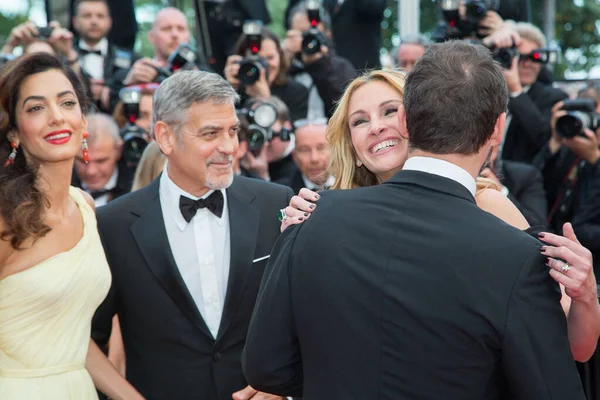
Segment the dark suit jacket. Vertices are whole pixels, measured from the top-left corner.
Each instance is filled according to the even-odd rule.
[[[522,213],[531,226],[546,225],[547,209],[547,202],[541,172],[536,168],[528,164],[518,162],[506,161],[501,162],[500,182],[509,190],[508,197]]]
[[[124,195],[129,193],[132,187],[135,171],[134,169],[128,168],[125,164],[121,159],[117,165],[118,171],[117,183],[114,189],[110,191],[111,197],[111,201]],[[84,191],[81,180],[78,176],[75,169],[73,171],[71,185],[80,188]]]
[[[309,220],[284,232],[273,250],[250,326],[242,361],[248,383],[256,389],[273,393],[300,396],[305,399],[486,400],[504,399],[508,393],[521,400],[556,399],[584,400],[584,396],[570,348],[565,317],[560,304],[559,288],[549,275],[537,240],[478,208],[472,195],[462,185],[445,178],[417,171],[400,171],[387,182],[373,187],[323,193],[317,208]]]
[[[287,205],[292,194],[288,188],[254,179],[236,177],[227,192],[231,238],[231,263],[225,303],[220,327],[216,340],[212,337],[179,272],[171,252],[163,220],[159,195],[159,178],[147,187],[134,192],[98,209],[98,226],[113,277],[111,290],[93,319],[92,336],[102,348],[110,337],[112,315],[119,314],[126,356],[127,378],[147,399],[182,400],[193,399],[230,400],[233,393],[244,388],[247,384],[241,369],[240,359],[252,310],[267,260],[252,263],[256,259],[269,255],[279,232],[280,224],[276,217],[277,211]]]
[[[529,91],[509,100],[508,109],[512,119],[507,131],[502,152],[502,159],[531,163],[536,155],[550,139],[551,133],[550,120],[552,107],[558,102],[567,98],[567,94],[560,90],[536,81],[531,87]]]

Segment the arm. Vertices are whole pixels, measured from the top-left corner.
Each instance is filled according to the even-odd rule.
[[[245,376],[249,385],[259,391],[286,396],[302,396],[303,373],[301,355],[292,312],[290,274],[291,255],[299,228],[288,230],[277,240],[265,272],[249,327],[245,346],[242,356],[242,365]]]
[[[540,399],[563,399],[581,400],[585,399],[570,347],[564,313],[560,304],[560,291],[557,285],[548,274],[548,268],[544,263],[545,258],[533,245],[529,258],[522,266],[509,298],[504,330],[502,338],[502,365],[512,398],[521,400]]]
[[[334,55],[329,52],[321,58],[313,63],[307,64],[305,68],[311,77],[317,88],[319,95],[323,101],[326,115],[330,117],[333,113],[336,102],[340,99],[348,83],[357,77],[358,73],[352,64],[344,58]]]
[[[115,368],[108,360],[104,354],[92,339],[90,344],[86,362],[86,367],[91,376],[96,388],[114,400],[123,399],[144,399],[119,373]]]
[[[565,99],[568,95],[561,93],[561,97],[554,93],[551,93],[552,99],[550,104],[540,110],[532,100],[530,96],[526,93],[521,93],[519,96],[509,98],[508,108],[513,117],[514,121],[519,123],[521,130],[520,134],[524,135],[537,149],[542,148],[548,141],[551,137],[551,110],[552,106],[561,100]]]
[[[576,361],[585,362],[592,356],[596,348],[600,334],[600,307],[598,303],[596,281],[593,270],[592,253],[579,243],[571,225],[567,223],[563,228],[564,237],[548,233],[541,233],[539,238],[549,245],[544,247],[542,253],[549,258],[548,266],[552,268],[549,274],[558,282],[565,287],[565,293],[570,299],[570,305],[567,312],[568,324],[568,333],[572,354]],[[565,261],[570,267],[568,271],[561,271]]]

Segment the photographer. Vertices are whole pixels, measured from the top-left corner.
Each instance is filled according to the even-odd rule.
[[[255,22],[244,25],[253,30],[251,34],[245,33],[241,36],[236,47],[236,54],[228,57],[224,73],[227,80],[242,96],[242,105],[247,98],[267,98],[275,96],[282,100],[288,107],[292,120],[305,119],[308,112],[308,90],[301,84],[290,79],[289,74],[289,64],[277,37],[272,31]],[[244,84],[240,79],[239,75],[242,64],[249,56],[249,70],[254,70],[254,82],[250,84]],[[248,78],[248,73],[244,73],[243,79]]]
[[[320,1],[308,1],[297,4],[289,13],[289,24],[291,28],[287,33],[283,45],[284,50],[291,64],[290,74],[296,81],[301,83],[310,90],[308,105],[308,119],[330,117],[333,112],[335,103],[341,96],[347,83],[359,75],[350,61],[335,54],[331,40],[331,20],[328,14],[321,6]]]
[[[537,81],[543,65],[537,51],[546,47],[546,41],[542,32],[532,24],[526,23],[516,23],[515,29],[521,39],[518,45],[519,58],[514,57],[510,69],[505,69],[504,74],[510,94],[505,135],[501,150],[501,159],[531,163],[534,157],[551,137],[550,120],[552,107],[558,102],[566,98],[567,94],[560,90]]]
[[[139,113],[135,119],[135,125],[144,130],[148,135],[150,139],[152,135],[151,130],[152,112],[153,108],[152,103],[152,96],[159,85],[156,83],[149,83],[151,84],[134,85],[128,89],[138,88],[140,92],[139,107]],[[123,130],[129,121],[129,117],[126,114],[125,106],[122,100],[120,100],[116,107],[113,114],[113,118],[121,130],[122,128]]]
[[[414,35],[403,37],[400,40],[400,44],[394,53],[394,60],[397,67],[408,73],[425,52],[429,44],[429,40],[423,35]]]
[[[16,47],[22,47],[24,54],[42,52],[53,54],[63,59],[76,74],[81,78],[82,76],[82,71],[78,61],[78,55],[73,46],[73,34],[67,30],[61,27],[59,23],[55,21],[49,23],[47,27],[37,27],[32,21],[28,21],[13,28],[7,41],[0,53],[11,55]]]
[[[112,27],[112,21],[107,0],[78,0],[75,4],[75,12],[73,18],[73,26],[80,38],[75,48],[79,55],[79,61],[81,65],[87,86],[98,108],[105,112],[111,111],[110,96],[110,89],[111,83],[115,76],[121,76],[126,73],[135,61],[139,58],[130,50],[118,47],[109,41],[107,37]]]
[[[594,119],[596,105],[591,100],[585,111],[576,112],[565,110],[573,107],[580,108],[572,99],[557,103],[552,109],[551,128],[551,138],[534,160],[535,164],[542,171],[547,197],[549,213],[547,218],[549,226],[556,232],[560,233],[565,222],[572,222],[576,233],[583,246],[595,253],[599,251],[598,244],[600,240],[599,219],[600,205],[597,194],[600,189],[600,150],[598,146],[598,137],[600,133],[596,122],[576,133],[572,128],[574,119],[568,116],[576,115],[580,118],[585,114]],[[600,272],[599,265],[600,253],[598,257],[594,257],[596,274]]]
[[[252,99],[246,106],[246,110],[253,109],[258,112],[258,106],[267,106],[273,109],[273,118],[253,118],[256,125],[256,119],[271,119],[265,128],[270,137],[265,140],[257,140],[252,137],[248,137],[248,149],[244,158],[240,160],[241,167],[250,176],[273,182],[289,182],[298,171],[297,167],[291,155],[295,147],[295,137],[292,131],[293,127],[291,122],[290,113],[285,103],[276,97]]]

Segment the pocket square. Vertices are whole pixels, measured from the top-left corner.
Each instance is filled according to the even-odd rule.
[[[270,255],[266,255],[266,256],[258,258],[254,260],[253,259],[253,263],[256,263],[264,260],[270,258]]]

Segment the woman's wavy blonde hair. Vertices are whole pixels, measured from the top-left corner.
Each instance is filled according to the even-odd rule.
[[[329,173],[337,179],[331,189],[349,189],[375,185],[379,183],[376,175],[364,167],[360,168],[356,166],[357,157],[351,139],[348,110],[350,100],[356,90],[368,83],[377,81],[386,83],[399,92],[402,97],[404,93],[404,85],[406,73],[398,70],[374,70],[365,73],[352,81],[348,86],[338,103],[335,111],[329,122],[327,133],[327,140],[330,147],[330,154]]]

